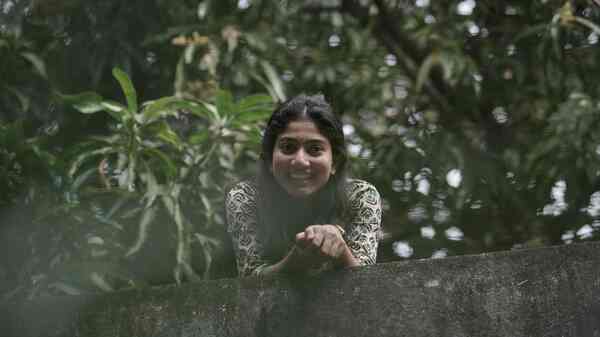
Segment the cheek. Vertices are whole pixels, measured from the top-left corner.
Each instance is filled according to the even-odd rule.
[[[332,172],[335,171],[335,163],[333,159],[333,157],[331,153],[329,153],[329,154],[325,161],[326,162],[325,166]]]
[[[338,163],[333,157],[332,160],[330,164],[331,170],[332,173],[336,173],[337,169]]]
[[[274,153],[269,168],[272,174],[275,175],[285,169],[286,165],[286,161],[282,156],[281,154]]]
[[[330,158],[324,158],[318,161],[317,161],[313,167],[318,168],[319,174],[324,178],[328,179],[331,174],[335,171],[334,167],[333,162]]]

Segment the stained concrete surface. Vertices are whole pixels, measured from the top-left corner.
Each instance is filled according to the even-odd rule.
[[[117,292],[106,295],[45,298],[32,302],[0,304],[0,337],[134,337],[277,336],[320,336],[324,337],[381,336],[525,337],[600,337],[600,243],[586,243],[555,247],[467,256],[392,263],[332,272],[316,277],[300,278],[296,277],[227,279],[172,286]]]

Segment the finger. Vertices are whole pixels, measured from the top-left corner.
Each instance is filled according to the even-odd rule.
[[[330,257],[333,256],[334,248],[336,244],[335,240],[334,240],[329,236],[327,236],[324,240],[323,244],[321,245],[320,252],[322,256],[326,256]]]
[[[343,249],[345,245],[345,242],[338,231],[337,232],[337,228],[333,233],[330,233],[331,247],[329,252],[330,256],[334,257],[338,257]]]
[[[336,236],[343,239],[343,233],[341,227],[340,227],[337,225],[332,224],[328,224],[324,226],[327,226],[328,231],[335,235]]]
[[[306,228],[304,232],[305,234],[305,239],[308,241],[312,240],[314,237],[315,233],[314,228],[313,226],[310,226]]]
[[[346,248],[346,243],[343,241],[339,241],[335,248],[335,252],[333,253],[335,257],[340,257]]]
[[[323,243],[324,239],[324,233],[321,231],[315,231],[312,240],[312,245],[315,249],[319,249]]]
[[[300,248],[304,250],[309,249],[312,244],[310,240],[307,240],[305,232],[301,232],[296,235],[296,245]]]

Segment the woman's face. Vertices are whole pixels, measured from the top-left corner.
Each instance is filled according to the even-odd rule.
[[[335,173],[331,145],[328,139],[320,133],[314,122],[306,118],[290,122],[285,130],[277,137],[273,151],[271,170],[275,179],[291,196],[301,198],[307,197],[316,192],[327,183],[331,175]]]

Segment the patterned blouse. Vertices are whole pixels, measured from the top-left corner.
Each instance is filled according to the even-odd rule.
[[[262,257],[261,243],[257,238],[258,227],[257,200],[256,202],[257,188],[254,183],[247,181],[242,181],[233,186],[226,195],[225,204],[228,227],[228,231],[231,237],[236,258],[239,276],[258,275],[263,268],[269,265]],[[343,237],[354,256],[363,265],[376,263],[376,258],[381,220],[381,198],[375,187],[365,181],[352,179],[347,182],[348,190],[350,215],[348,223],[340,224],[345,230]],[[322,268],[327,269],[332,268],[332,263]]]

